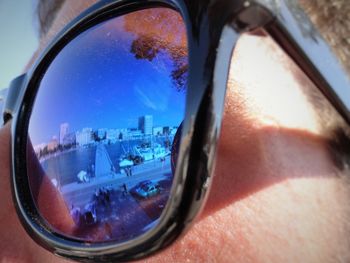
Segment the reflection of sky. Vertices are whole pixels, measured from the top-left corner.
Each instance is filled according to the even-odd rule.
[[[185,93],[177,91],[173,84],[170,76],[172,68],[171,58],[164,52],[160,53],[152,62],[145,60],[137,60],[130,51],[132,40],[136,38],[133,34],[121,31],[122,19],[119,18],[89,30],[77,38],[64,48],[51,65],[42,81],[40,92],[38,93],[30,124],[30,134],[34,144],[49,141],[53,135],[58,135],[60,123],[68,122],[70,126],[70,131],[76,131],[88,126],[94,129],[103,128],[129,128],[138,126],[138,117],[145,115],[153,115],[154,126],[178,126],[182,120],[184,113]]]

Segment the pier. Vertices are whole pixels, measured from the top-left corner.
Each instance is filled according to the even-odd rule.
[[[116,170],[111,160],[106,148],[104,144],[99,144],[96,149],[95,162],[95,177],[98,178],[103,177],[110,176],[113,178],[117,177],[115,178],[126,177],[120,173],[115,173]]]
[[[101,144],[96,147],[95,168],[95,176],[91,178],[89,182],[76,182],[67,184],[61,187],[61,191],[68,206],[74,205],[75,206],[82,207],[89,202],[96,190],[102,187],[110,187],[118,189],[125,183],[129,189],[133,187],[144,180],[153,180],[158,181],[166,179],[171,173],[170,156],[167,156],[164,161],[154,160],[137,165],[131,167],[132,176],[126,176],[125,172],[116,173],[109,155],[104,145]]]

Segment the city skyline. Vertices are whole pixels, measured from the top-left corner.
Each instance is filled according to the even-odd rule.
[[[54,60],[46,72],[40,84],[40,88],[35,101],[29,125],[29,134],[34,145],[50,140],[53,134],[59,136],[57,129],[61,123],[69,123],[71,130],[79,130],[85,127],[90,127],[95,130],[102,127],[107,128],[129,128],[138,127],[138,116],[152,115],[154,119],[154,126],[179,126],[184,118],[186,90],[179,91],[175,86],[171,76],[174,65],[173,59],[167,51],[159,52],[153,60],[139,59],[131,52],[131,47],[137,36],[133,33],[121,31],[120,27],[114,30],[106,23],[91,29],[82,34],[67,45]]]
[[[153,126],[151,127],[152,131],[151,132],[140,129],[140,122],[138,127],[134,127],[110,128],[101,127],[94,129],[90,127],[84,127],[78,130],[69,130],[70,125],[66,122],[59,124],[58,135],[53,133],[48,141],[43,141],[37,144],[33,143],[34,148],[43,148],[51,144],[58,146],[59,145],[63,145],[68,144],[71,140],[72,133],[75,137],[80,135],[87,136],[83,134],[90,133],[91,137],[94,133],[98,137],[102,137],[98,134],[101,132],[105,133],[104,137],[108,140],[108,133],[116,132],[115,136],[117,137],[121,132],[125,139],[125,137],[129,139],[134,135],[134,132],[141,132],[143,136],[156,135],[160,132],[163,136],[165,127],[170,131],[178,129],[179,125]],[[144,116],[140,116],[138,119],[145,117],[151,117],[153,122],[153,115],[146,115]],[[89,139],[84,139],[92,142],[92,137]],[[69,140],[65,137],[70,137]],[[109,140],[113,140],[110,137]]]

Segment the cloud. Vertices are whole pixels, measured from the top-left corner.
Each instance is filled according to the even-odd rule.
[[[155,79],[147,78],[142,81],[142,83],[147,83],[147,85],[145,84],[140,85],[135,83],[134,90],[136,95],[143,105],[146,107],[156,111],[165,111],[168,109],[168,105],[170,97],[170,89],[172,88],[171,84],[168,79],[164,78],[160,79]]]
[[[152,101],[150,97],[145,94],[138,86],[135,86],[135,91],[139,97],[139,98],[141,101],[145,106],[154,110],[158,110],[157,104]]]

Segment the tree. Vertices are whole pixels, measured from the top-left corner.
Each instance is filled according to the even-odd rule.
[[[145,59],[152,62],[162,52],[166,53],[172,60],[173,64],[173,69],[170,76],[172,78],[175,88],[180,91],[185,89],[188,73],[188,51],[185,25],[180,15],[173,10],[162,8],[154,8],[132,13],[125,16],[125,22],[124,27],[126,31],[131,32],[137,36],[131,46],[131,51],[137,59]]]

